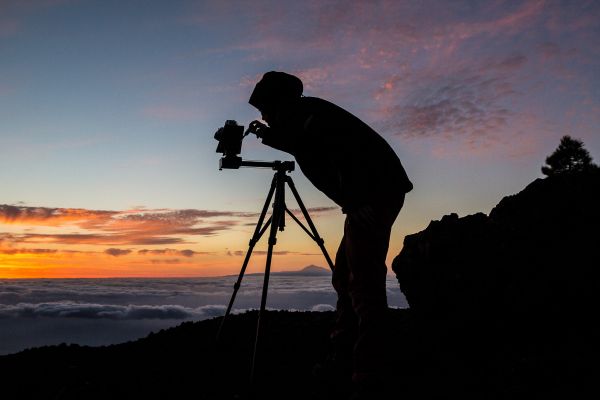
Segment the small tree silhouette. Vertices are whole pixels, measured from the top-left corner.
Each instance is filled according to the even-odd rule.
[[[553,176],[561,174],[586,171],[597,169],[599,167],[593,163],[588,151],[584,147],[583,142],[567,135],[562,137],[558,148],[549,156],[545,160],[546,165],[541,168],[542,173],[548,176]]]

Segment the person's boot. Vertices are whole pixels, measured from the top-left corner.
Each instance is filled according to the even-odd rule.
[[[379,399],[384,399],[389,394],[387,391],[385,375],[384,373],[364,373],[354,372],[352,375],[352,386],[353,390],[350,396],[350,400]]]
[[[355,333],[344,332],[332,335],[331,344],[331,349],[324,359],[324,360],[318,363],[313,366],[312,374],[318,382],[325,384],[351,386],[353,367],[353,352]]]
[[[378,317],[371,319],[364,318],[361,323],[357,340],[353,350],[353,368],[352,381],[355,399],[361,399],[382,398],[386,391],[386,378],[390,369],[389,362],[389,352],[386,347],[389,342],[389,331],[387,317],[387,313],[382,313],[379,315],[372,313]]]

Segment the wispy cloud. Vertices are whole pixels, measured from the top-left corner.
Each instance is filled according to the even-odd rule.
[[[29,244],[42,243],[53,244],[76,245],[107,245],[111,246],[128,245],[165,245],[187,243],[187,240],[181,237],[160,236],[158,233],[146,233],[138,235],[134,235],[126,233],[121,234],[117,233],[109,234],[27,234],[14,235],[16,241]],[[214,230],[208,229],[203,233],[214,234]]]
[[[49,226],[58,226],[70,223],[77,223],[84,224],[88,227],[105,224],[111,218],[120,213],[113,211],[91,210],[71,208],[59,208],[33,207],[9,205],[0,205],[0,223],[13,224],[29,224]]]
[[[36,227],[57,227],[78,229],[85,232],[78,233],[28,233],[14,234],[4,237],[4,241],[27,243],[88,244],[119,246],[126,245],[161,245],[187,243],[190,236],[212,236],[236,226],[247,217],[254,217],[255,213],[185,209],[181,210],[145,210],[109,211],[66,208],[53,208],[0,205],[0,223]],[[180,254],[186,256],[194,255],[188,250]]]
[[[253,36],[239,38],[222,49],[226,52],[246,52],[250,61],[256,65],[269,64],[296,74],[305,81],[305,93],[331,99],[354,112],[388,137],[435,142],[434,149],[451,142],[456,149],[483,153],[487,149],[509,153],[517,127],[533,113],[532,107],[522,107],[523,99],[530,95],[544,96],[544,85],[533,86],[532,82],[540,80],[571,79],[577,76],[577,64],[572,61],[558,63],[557,58],[567,52],[572,56],[578,49],[561,49],[556,43],[567,33],[581,53],[588,54],[588,64],[597,62],[599,43],[594,27],[600,15],[600,8],[592,2],[579,3],[538,0],[519,2],[484,2],[456,1],[440,7],[438,1],[404,2],[390,0],[367,2],[325,2],[314,0],[291,5],[275,1],[256,1],[241,22],[253,27]],[[206,14],[220,19],[233,12],[232,6],[203,6],[197,11],[198,23],[205,23]],[[261,76],[254,73],[242,78],[241,86],[251,87]],[[525,132],[519,141],[536,142],[531,136],[539,133],[539,129]],[[552,57],[558,65],[543,63]]]
[[[520,55],[515,55],[494,63],[490,63],[475,70],[469,68],[457,72],[452,76],[431,77],[429,83],[405,98],[399,103],[383,107],[380,111],[385,123],[385,128],[397,134],[414,137],[442,135],[448,137],[461,136],[483,136],[496,132],[504,126],[513,112],[503,104],[502,100],[516,94],[514,87],[504,74],[522,66],[526,59]]]
[[[210,254],[207,252],[198,252],[193,250],[187,249],[183,250],[167,249],[153,249],[155,250],[141,249],[143,250],[138,250],[137,254],[144,255],[160,255],[175,256],[192,257],[199,254]]]
[[[543,9],[544,2],[531,2],[513,9],[491,9],[473,8],[470,15],[461,18],[458,11],[465,8],[456,5],[443,8],[417,6],[407,3],[381,1],[368,6],[355,3],[350,6],[336,3],[326,4],[312,3],[309,12],[319,13],[314,21],[328,21],[322,25],[317,22],[319,35],[299,38],[301,31],[287,30],[288,48],[296,50],[288,42],[311,40],[322,42],[324,48],[335,47],[342,64],[357,65],[349,60],[359,60],[360,70],[351,71],[336,63],[335,68],[309,68],[299,74],[328,80],[329,84],[352,85],[339,75],[352,76],[356,88],[363,92],[379,93],[374,106],[379,111],[373,114],[381,122],[380,127],[411,136],[436,135],[441,129],[458,135],[489,132],[506,118],[505,111],[496,100],[508,95],[509,91],[497,92],[498,86],[508,84],[506,77],[502,83],[492,72],[523,66],[524,57],[510,55],[496,65],[482,65],[480,60],[456,60],[454,51],[470,40],[482,36],[505,36],[520,33]],[[277,27],[278,22],[273,22],[271,28],[264,28],[265,35],[287,31]],[[474,61],[474,70],[466,70],[460,65],[470,61]],[[474,132],[471,126],[478,126],[480,131]],[[381,96],[381,90],[386,91],[387,96]],[[344,89],[334,89],[339,94]],[[344,33],[338,37],[335,31]],[[353,24],[358,19],[362,24]],[[281,21],[272,17],[270,21]],[[424,14],[424,8],[431,11]]]
[[[339,209],[339,207],[335,206],[329,206],[325,207],[311,207],[307,208],[309,215],[318,214],[325,214],[340,210]],[[299,209],[291,209],[290,211],[295,214],[301,214],[301,210]]]
[[[109,248],[105,250],[105,252],[106,254],[117,257],[120,256],[129,254],[133,251],[128,249]]]
[[[19,254],[27,254],[42,255],[55,254],[59,251],[55,249],[31,248],[33,249],[19,248],[3,248],[0,244],[0,254],[12,255]]]

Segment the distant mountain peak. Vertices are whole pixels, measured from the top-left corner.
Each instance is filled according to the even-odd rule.
[[[299,270],[287,271],[275,272],[275,274],[280,275],[296,275],[311,276],[315,276],[330,275],[331,274],[330,270],[319,266],[313,265],[309,265]]]
[[[312,272],[329,273],[329,270],[319,266],[311,264],[303,268],[299,271],[297,272],[303,272],[301,273],[308,272]]]

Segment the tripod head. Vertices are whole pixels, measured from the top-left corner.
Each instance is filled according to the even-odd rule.
[[[295,162],[291,161],[279,161],[279,160],[271,162],[259,161],[254,161],[250,160],[244,161],[241,157],[235,156],[234,157],[228,156],[223,156],[219,161],[219,170],[226,169],[239,169],[240,167],[261,168],[266,168],[271,169],[278,172],[291,172],[295,170]]]

